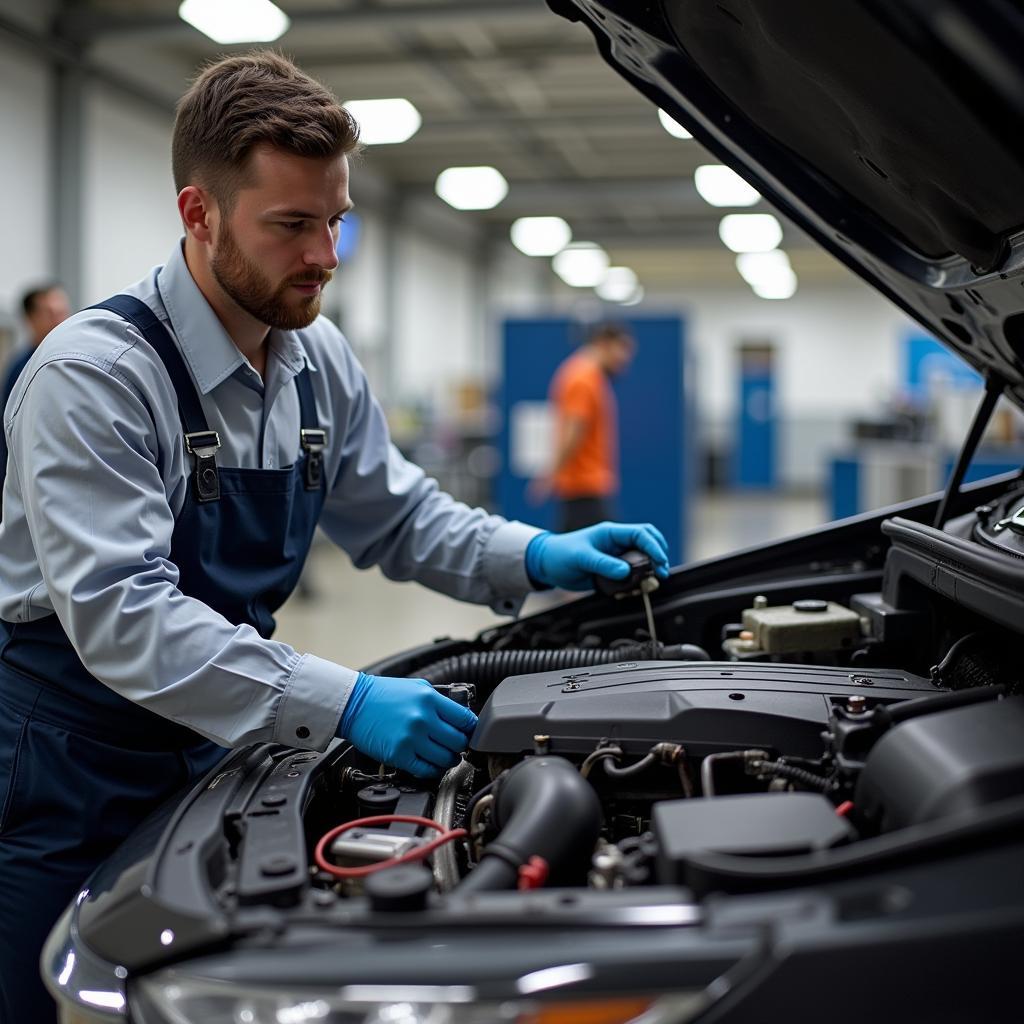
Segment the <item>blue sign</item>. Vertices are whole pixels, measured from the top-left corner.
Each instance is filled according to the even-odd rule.
[[[944,378],[957,388],[981,388],[984,380],[968,364],[933,337],[926,334],[910,334],[904,340],[904,373],[907,392],[913,400],[924,402],[928,397],[930,383],[937,375]]]

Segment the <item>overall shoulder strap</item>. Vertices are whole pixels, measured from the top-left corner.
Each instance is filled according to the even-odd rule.
[[[193,482],[196,499],[201,502],[217,500],[220,494],[215,455],[220,446],[220,439],[216,432],[210,430],[196,389],[181,353],[166,327],[146,303],[133,296],[118,294],[88,308],[107,310],[114,313],[135,326],[159,356],[170,378],[175,391],[187,450],[195,459]]]
[[[295,381],[300,407],[300,421],[303,428],[315,429],[319,427],[319,421],[317,412],[309,367],[305,366],[295,377]]]
[[[300,407],[300,435],[301,445],[306,454],[305,485],[307,490],[315,491],[321,488],[323,477],[323,452],[327,442],[326,431],[320,428],[311,379],[308,366],[305,366],[295,378]]]

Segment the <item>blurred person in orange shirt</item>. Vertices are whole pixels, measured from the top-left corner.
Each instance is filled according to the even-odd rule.
[[[636,341],[623,325],[605,323],[592,329],[583,345],[562,363],[552,380],[550,398],[556,414],[555,453],[552,467],[546,476],[535,479],[530,486],[530,498],[538,504],[552,494],[559,504],[557,531],[568,532],[614,518],[619,485],[617,404],[610,380],[627,368],[635,353]]]

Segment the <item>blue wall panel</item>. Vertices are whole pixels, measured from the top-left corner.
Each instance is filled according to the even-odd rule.
[[[855,458],[836,458],[831,461],[831,519],[836,520],[852,516],[862,511],[860,499],[859,461]]]
[[[685,428],[688,414],[684,397],[688,382],[684,377],[684,328],[679,317],[638,317],[624,321],[638,340],[637,354],[628,370],[612,382],[618,400],[622,488],[618,500],[619,518],[624,521],[653,521],[668,538],[673,564],[685,558],[686,504],[692,462],[687,448],[693,434]],[[511,457],[511,418],[517,402],[546,402],[550,382],[558,366],[584,337],[579,323],[563,318],[544,319],[516,319],[505,321],[503,333],[503,376],[499,398],[501,421],[499,443],[503,465],[498,482],[497,495],[503,515],[549,528],[555,524],[553,502],[537,507],[526,500],[527,477],[515,473]]]
[[[737,450],[734,462],[734,483],[741,488],[773,488],[776,482],[775,451],[776,420],[774,406],[774,375],[771,366],[758,365],[754,367],[741,366],[739,413],[737,432]]]
[[[1024,451],[1018,451],[1012,455],[1009,452],[997,457],[987,453],[983,450],[975,455],[964,476],[963,484],[973,483],[989,477],[1019,470],[1024,462]],[[942,470],[943,487],[947,486],[955,464],[955,458],[951,456],[945,459]]]

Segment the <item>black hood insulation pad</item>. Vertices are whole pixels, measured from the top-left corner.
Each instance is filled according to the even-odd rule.
[[[976,267],[993,268],[1006,256],[1005,236],[1024,225],[1024,153],[1019,138],[1001,138],[979,120],[952,83],[906,42],[879,23],[870,7],[859,0],[819,0],[811,17],[807,0],[725,0],[721,2],[673,0],[665,4],[666,16],[680,45],[720,91],[767,136],[798,154],[801,160],[830,181],[863,210],[874,211],[916,251],[933,258],[956,252]]]

